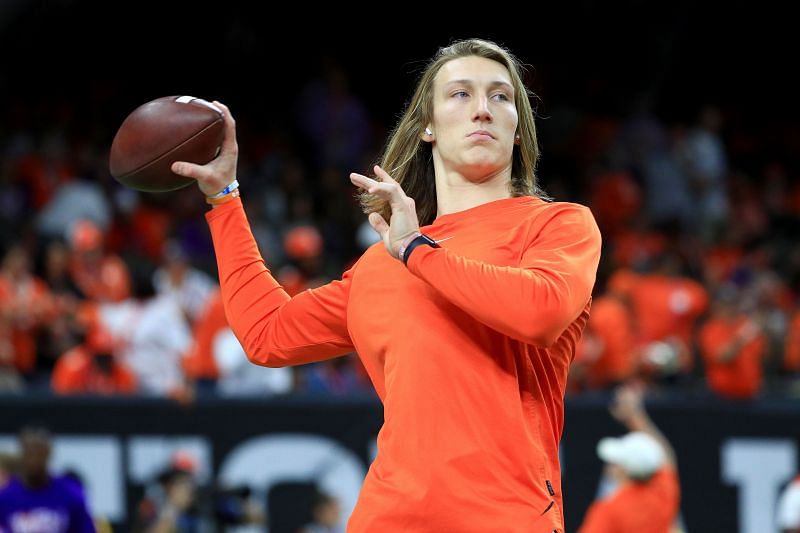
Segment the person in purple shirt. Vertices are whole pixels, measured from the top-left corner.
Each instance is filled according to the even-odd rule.
[[[53,476],[48,469],[51,447],[51,439],[49,431],[40,427],[25,427],[19,433],[20,456],[19,475],[13,475],[7,485],[0,489],[0,533],[95,533],[95,527],[87,507],[84,495],[80,486],[70,478]]]

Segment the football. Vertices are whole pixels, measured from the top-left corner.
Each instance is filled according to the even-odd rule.
[[[221,110],[205,100],[188,96],[169,96],[153,100],[138,107],[123,121],[112,142],[109,161],[110,173],[121,184],[136,190],[150,192],[165,192],[182,188],[196,181],[171,172],[171,165],[176,161],[185,161],[202,165],[211,161],[219,154],[224,134],[224,122]]]

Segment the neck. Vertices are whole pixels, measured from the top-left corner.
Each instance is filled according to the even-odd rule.
[[[437,216],[463,211],[493,201],[511,197],[510,186],[510,166],[487,176],[478,178],[469,178],[453,171],[436,171],[437,201]]]

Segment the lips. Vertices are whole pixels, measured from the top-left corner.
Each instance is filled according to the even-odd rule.
[[[494,136],[489,132],[485,130],[476,130],[468,135],[468,138],[477,139],[489,140],[494,139]]]

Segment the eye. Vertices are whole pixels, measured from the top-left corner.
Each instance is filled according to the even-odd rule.
[[[466,91],[462,90],[459,90],[454,92],[451,96],[453,97],[460,98],[464,98],[469,96],[469,95]]]
[[[498,93],[492,96],[492,98],[493,98],[500,101],[510,101],[510,100],[509,96],[504,93]]]

